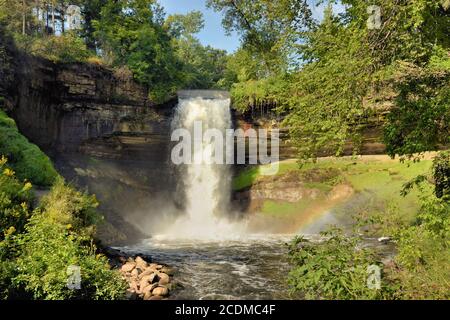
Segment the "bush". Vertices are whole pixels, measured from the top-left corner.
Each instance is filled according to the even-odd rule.
[[[358,238],[344,235],[339,229],[332,229],[321,234],[326,240],[320,243],[311,243],[302,238],[297,238],[289,245],[289,253],[290,259],[294,266],[289,275],[289,283],[293,291],[304,294],[306,299],[337,299],[341,300],[352,299],[377,299],[386,297],[390,290],[381,280],[381,290],[367,287],[368,266],[380,264],[375,257],[373,252],[369,249],[358,247],[359,242]]]
[[[17,266],[21,272],[13,280],[14,286],[29,293],[32,298],[37,299],[55,300],[70,299],[117,299],[123,296],[125,288],[118,272],[110,270],[106,257],[95,254],[95,246],[86,244],[87,238],[76,233],[69,225],[55,224],[45,211],[33,216],[27,228],[27,232],[19,240],[24,243],[21,247],[21,254],[17,261]],[[67,271],[69,267],[74,265],[81,267],[81,290],[72,290],[67,287],[68,276]]]
[[[40,208],[36,210],[26,227],[26,232],[17,239],[20,249],[20,254],[16,262],[19,272],[12,280],[14,288],[19,292],[24,291],[33,299],[57,300],[64,299],[119,299],[123,297],[126,287],[118,272],[110,269],[107,258],[101,255],[96,255],[96,248],[92,242],[92,236],[95,230],[93,223],[99,219],[95,210],[97,203],[94,197],[78,192],[59,179],[50,193],[43,200]],[[68,277],[67,271],[70,266],[79,266],[81,270],[81,290],[70,290],[67,285]]]
[[[6,166],[7,159],[3,157],[0,160],[0,212],[2,213],[0,217],[0,229],[6,234],[14,233],[17,230],[22,230],[29,216],[29,207],[33,196],[30,191],[32,187],[31,183],[28,182],[24,184],[19,182],[16,178],[14,171],[7,167]],[[0,234],[0,240],[4,239],[4,234]]]
[[[48,219],[55,223],[63,225],[70,225],[72,229],[79,233],[86,235],[89,238],[93,236],[95,232],[95,225],[104,218],[95,211],[98,204],[95,196],[83,193],[66,184],[62,178],[58,178],[51,190],[49,194],[42,198],[40,206],[45,212]]]
[[[435,193],[428,183],[421,187],[421,207],[414,224],[407,226],[398,226],[394,236],[397,242],[398,253],[395,260],[400,270],[392,277],[396,277],[401,285],[399,292],[400,297],[406,299],[450,299],[450,293],[449,281],[450,277],[450,206],[447,187],[442,192],[441,185],[435,184]],[[443,166],[441,160],[446,158],[441,155],[436,158],[434,169],[435,178]],[[443,181],[439,179],[435,179],[435,183]],[[436,193],[443,197],[437,199]]]
[[[31,191],[31,183],[24,184],[19,182],[10,168],[6,166],[6,158],[2,157],[0,160],[0,299],[4,299],[10,296],[12,287],[11,280],[15,274],[15,265],[14,260],[17,255],[16,244],[14,240],[15,235],[23,231],[30,214],[29,208],[33,199],[33,195]]]
[[[34,184],[44,186],[48,186],[52,185],[58,175],[50,160],[36,145],[32,144],[23,136],[19,132],[13,119],[9,118],[4,112],[0,110],[0,155],[6,156],[9,160],[9,164],[16,173],[17,177],[22,180],[28,179]]]
[[[450,277],[450,267],[448,262],[450,262],[449,235],[445,241],[439,236],[429,230],[423,225],[407,227],[396,235],[396,239],[398,243],[398,254],[395,260],[398,266],[396,272],[390,276],[396,279],[400,286],[396,297],[403,299],[450,299],[449,281]]]
[[[33,38],[28,37],[29,41],[24,41],[24,39],[19,39],[21,40],[16,42],[23,47],[21,48],[34,55],[42,57],[55,62],[67,63],[80,62],[85,62],[94,54],[88,50],[82,38],[81,38],[74,34],[69,32],[58,36],[48,36]]]

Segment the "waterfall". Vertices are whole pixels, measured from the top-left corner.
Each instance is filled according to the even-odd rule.
[[[228,164],[218,164],[213,161],[217,142],[214,138],[205,140],[201,134],[200,138],[194,134],[200,123],[203,134],[209,129],[213,129],[225,139],[226,130],[232,128],[232,124],[230,108],[230,99],[223,94],[213,91],[209,93],[205,91],[197,92],[187,91],[180,95],[180,100],[176,110],[172,124],[172,130],[185,129],[191,134],[191,155],[192,163],[177,166],[177,172],[179,183],[179,188],[184,194],[184,215],[174,222],[170,228],[166,231],[166,235],[178,238],[212,238],[228,236],[236,231],[235,224],[229,222],[226,217],[231,191],[231,171]],[[199,143],[199,147],[195,147],[195,138]],[[223,153],[225,156],[225,145],[223,145]]]

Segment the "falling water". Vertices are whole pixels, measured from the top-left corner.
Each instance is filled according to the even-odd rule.
[[[177,168],[180,189],[184,194],[184,205],[185,214],[176,221],[164,234],[171,237],[191,239],[196,238],[207,239],[228,237],[237,235],[238,229],[237,224],[229,222],[227,218],[227,210],[230,199],[231,185],[231,172],[229,166],[225,164],[217,164],[213,161],[215,154],[215,139],[204,140],[202,135],[201,147],[197,148],[192,147],[192,164],[183,164]],[[173,119],[172,126],[173,130],[181,128],[188,130],[192,137],[192,143],[194,147],[194,125],[201,123],[203,133],[210,129],[219,130],[224,138],[226,129],[232,128],[232,123],[230,109],[230,99],[225,97],[207,98],[203,96],[187,96],[181,98]],[[201,161],[193,161],[198,158]]]

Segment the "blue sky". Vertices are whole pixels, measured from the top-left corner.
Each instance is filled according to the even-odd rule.
[[[227,37],[225,31],[221,24],[222,18],[222,14],[206,8],[206,0],[158,0],[164,8],[167,14],[184,14],[194,10],[202,11],[205,21],[205,27],[197,36],[204,45],[211,45],[212,47],[226,50],[231,53],[235,51],[239,47],[240,43],[239,36],[235,33]],[[315,18],[319,20],[322,18],[324,5],[318,7],[312,5],[312,10]],[[343,8],[339,5],[335,8],[335,12],[341,12]],[[317,2],[317,0],[308,0],[312,4]]]
[[[221,23],[222,19],[222,15],[211,9],[206,9],[206,1],[202,0],[159,0],[160,4],[164,7],[166,14],[184,14],[194,10],[202,11],[205,21],[205,27],[197,36],[204,45],[211,45],[212,47],[226,50],[231,53],[235,51],[240,46],[240,41],[238,35],[234,33],[231,37],[226,36],[225,31]]]

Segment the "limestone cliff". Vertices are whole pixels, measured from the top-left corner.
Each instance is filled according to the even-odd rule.
[[[159,203],[170,206],[169,196],[172,186],[168,156],[170,121],[174,104],[170,102],[164,105],[156,105],[147,99],[146,90],[131,79],[99,65],[85,64],[57,64],[21,53],[10,46],[6,46],[8,52],[4,55],[9,57],[8,80],[4,76],[0,82],[1,91],[7,111],[15,119],[22,134],[50,155],[60,173],[68,180],[96,195],[102,204],[100,209],[107,219],[107,223],[100,228],[100,237],[107,242],[115,242],[123,240],[143,237],[151,231],[157,219]]]

